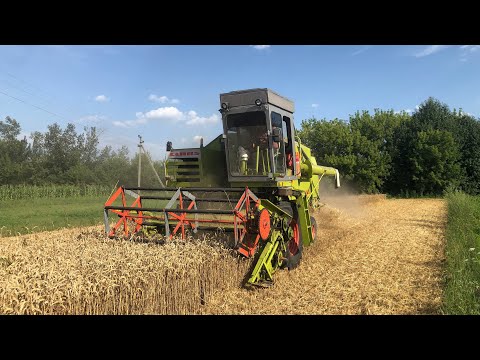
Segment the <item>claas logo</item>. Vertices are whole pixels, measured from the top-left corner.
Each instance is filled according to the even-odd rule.
[[[170,157],[176,157],[193,156],[198,156],[199,154],[199,152],[195,151],[175,151],[177,152],[172,152],[170,153]]]

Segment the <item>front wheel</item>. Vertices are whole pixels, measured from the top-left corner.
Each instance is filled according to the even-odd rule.
[[[293,211],[294,215],[290,224],[289,235],[290,239],[287,243],[286,250],[286,267],[291,270],[297,267],[300,263],[302,257],[303,247],[303,241],[298,220],[298,214],[295,210]]]

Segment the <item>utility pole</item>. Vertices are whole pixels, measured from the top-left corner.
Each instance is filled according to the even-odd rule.
[[[139,139],[138,150],[139,163],[138,164],[138,187],[142,186],[141,185],[141,156],[143,145],[142,145],[144,141],[143,141],[141,136],[139,135],[138,134]],[[140,189],[139,192],[140,194]]]
[[[141,176],[141,160],[142,150],[144,154],[145,154],[148,161],[157,179],[160,183],[162,188],[165,187],[165,186],[162,181],[155,168],[153,162],[148,153],[145,149],[143,145],[144,141],[143,141],[141,136],[139,135],[138,134],[139,139],[139,143],[138,146],[139,150],[138,153],[139,157],[138,178],[138,187],[142,186],[141,185],[141,180],[140,182]]]

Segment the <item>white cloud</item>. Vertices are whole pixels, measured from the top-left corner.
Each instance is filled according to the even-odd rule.
[[[417,111],[420,109],[419,105],[416,105],[415,108]]]
[[[443,45],[430,45],[421,51],[414,54],[414,56],[418,58],[420,57],[424,57],[438,52],[447,48],[449,46]]]
[[[216,123],[219,119],[219,117],[215,114],[209,117],[199,117],[195,111],[190,111],[187,113],[187,117],[186,124],[189,125],[196,125],[211,124]]]
[[[316,108],[320,105],[315,103],[311,105],[313,108]]]
[[[168,98],[169,97],[163,96],[158,96],[154,94],[150,94],[148,98],[151,102],[152,101],[163,103],[167,102]]]
[[[460,111],[459,109],[459,115],[465,115],[473,117],[475,116],[471,113],[467,112],[466,112],[461,109]]]
[[[130,126],[127,123],[130,121],[121,122],[123,121],[114,121],[111,123],[115,126],[126,128]]]
[[[263,50],[268,48],[272,46],[270,45],[249,45],[252,47],[258,50]]]
[[[100,102],[108,102],[110,99],[104,95],[99,95],[95,97],[95,101]]]
[[[371,45],[366,45],[368,46],[365,46],[359,49],[352,53],[352,56],[355,56],[360,54],[366,51],[372,47]]]
[[[204,136],[196,135],[193,137],[193,141],[197,143],[201,142],[200,141],[203,137]]]
[[[473,53],[480,49],[480,45],[464,45],[459,47],[461,52],[460,57],[460,61],[464,62],[468,61],[469,56]]]
[[[89,115],[81,118],[76,122],[81,123],[98,123],[102,121],[107,119],[107,117],[102,115]]]
[[[164,104],[165,103],[177,104],[181,102],[177,99],[170,99],[166,96],[158,96],[154,94],[150,94],[148,98],[151,102],[152,101]]]
[[[115,126],[126,128],[134,127],[137,125],[142,124],[146,124],[148,121],[149,120],[144,117],[140,118],[138,118],[134,120],[118,121],[114,121],[111,123]]]
[[[460,47],[461,49],[465,51],[474,52],[480,49],[480,45],[464,45]]]
[[[145,112],[136,112],[136,120],[116,121],[111,122],[113,125],[126,128],[129,127],[133,127],[137,125],[145,124],[152,120],[157,120],[175,123],[183,123],[187,125],[204,125],[217,123],[220,119],[218,115],[214,114],[209,117],[201,117],[195,111],[191,110],[187,112],[183,112],[175,107],[161,107],[156,109]]]
[[[147,119],[149,120],[154,119],[165,120],[180,121],[185,115],[175,107],[164,107],[160,108],[143,113],[141,112],[136,114],[138,119]]]

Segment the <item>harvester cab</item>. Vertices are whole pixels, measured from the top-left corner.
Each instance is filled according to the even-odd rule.
[[[296,174],[300,173],[299,164],[293,161],[294,137],[293,115],[294,109],[293,102],[268,89],[254,89],[250,90],[232,92],[220,95],[221,109],[224,131],[223,136],[225,140],[227,161],[228,178],[230,183],[255,182],[266,182],[292,180],[297,178]]]
[[[165,163],[166,188],[129,187],[122,186],[105,202],[104,213],[106,232],[110,237],[134,235],[172,237],[177,236],[186,237],[188,233],[221,229],[233,233],[235,247],[242,256],[254,259],[246,284],[255,285],[268,285],[272,283],[275,271],[281,268],[292,269],[299,265],[302,256],[303,246],[308,246],[316,239],[317,222],[311,214],[319,205],[319,183],[323,176],[334,177],[336,188],[340,186],[338,169],[318,165],[309,148],[302,144],[300,138],[296,136],[293,120],[294,102],[268,89],[257,88],[220,94],[220,111],[222,115],[223,133],[205,146],[202,139],[199,148],[174,148],[171,142],[167,143],[167,159]],[[110,227],[108,212],[114,212],[120,219]],[[127,206],[126,195],[135,198],[131,206]]]

